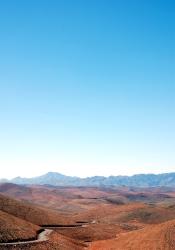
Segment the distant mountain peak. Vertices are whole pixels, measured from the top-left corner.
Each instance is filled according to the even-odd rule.
[[[45,174],[37,177],[31,178],[25,178],[17,177],[9,181],[16,184],[34,184],[43,185],[43,184],[55,186],[121,186],[146,187],[171,186],[175,186],[175,173],[153,174],[139,174],[131,176],[111,176],[107,177],[101,176],[96,176],[84,178],[67,176],[56,172],[49,172]]]
[[[66,176],[62,174],[57,172],[49,172],[44,175],[45,176]]]

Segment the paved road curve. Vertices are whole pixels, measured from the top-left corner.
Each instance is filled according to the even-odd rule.
[[[19,245],[32,243],[41,242],[47,241],[49,239],[49,235],[54,231],[49,229],[44,229],[42,232],[37,235],[37,239],[35,240],[22,241],[20,242],[21,241],[6,243],[0,243],[0,246],[2,246],[15,245],[13,246]]]
[[[43,231],[39,233],[38,232],[37,239],[35,240],[30,240],[20,241],[12,242],[0,243],[0,247],[3,246],[12,246],[28,244],[36,243],[40,242],[44,242],[49,240],[50,233],[51,234],[54,230],[55,229],[59,228],[60,229],[70,228],[70,229],[74,227],[85,227],[90,223],[86,224],[88,223],[80,223],[82,224],[66,225],[59,225],[45,226],[43,227]]]

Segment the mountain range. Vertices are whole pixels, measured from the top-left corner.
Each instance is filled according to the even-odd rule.
[[[154,187],[163,186],[174,187],[175,185],[175,173],[153,174],[139,174],[131,176],[108,176],[110,177],[98,176],[88,177],[84,178],[68,176],[55,172],[49,172],[45,174],[37,177],[31,178],[27,178],[17,177],[10,180],[4,179],[0,179],[0,182],[9,182],[17,184],[43,185],[62,186],[114,186],[147,187]]]

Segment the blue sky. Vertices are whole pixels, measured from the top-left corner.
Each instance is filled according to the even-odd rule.
[[[28,176],[39,175],[49,171],[56,171],[64,174],[81,176],[104,175],[131,175],[137,173],[150,173],[169,172],[175,170],[175,159],[174,155],[175,143],[175,10],[175,4],[173,0],[116,0],[91,0],[87,1],[73,0],[41,0],[33,1],[9,0],[0,2],[0,157],[1,177]]]

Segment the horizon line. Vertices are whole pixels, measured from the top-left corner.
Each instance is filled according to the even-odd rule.
[[[0,180],[4,180],[2,179],[8,180],[12,180],[16,178],[21,178],[30,179],[40,177],[46,175],[50,173],[64,175],[62,176],[72,177],[83,179],[97,177],[103,177],[107,178],[112,177],[131,177],[139,175],[158,175],[171,174],[175,173],[175,170],[173,173],[172,171],[168,172],[164,172],[156,173],[151,172],[145,173],[147,172],[142,173],[138,173],[129,175],[114,175],[112,174],[107,176],[103,175],[94,175],[82,177],[74,175],[74,177],[73,175],[69,175],[58,172],[52,171],[51,171],[38,175],[30,177],[21,176],[17,176],[10,178],[5,177],[1,177]]]

